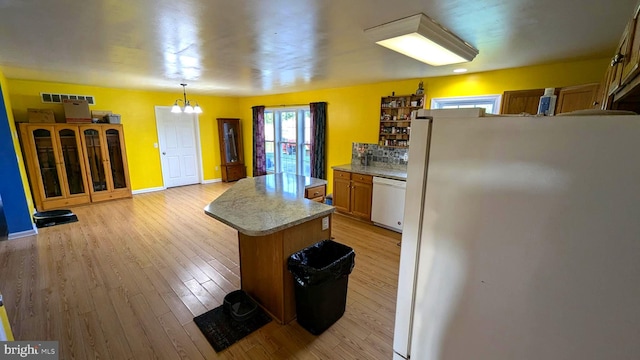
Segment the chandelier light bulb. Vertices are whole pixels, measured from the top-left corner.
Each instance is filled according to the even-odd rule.
[[[183,99],[177,99],[172,107],[171,112],[174,113],[180,113],[182,112],[190,114],[193,113],[199,114],[203,112],[196,101],[196,104],[194,108],[190,103],[190,100],[187,99],[186,92],[186,88],[187,84],[182,83],[180,84],[183,88]],[[183,109],[177,104],[181,101],[184,105]]]

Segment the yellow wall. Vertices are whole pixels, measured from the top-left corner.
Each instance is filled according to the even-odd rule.
[[[377,143],[379,126],[380,98],[394,92],[398,95],[414,93],[419,81],[423,81],[427,97],[426,108],[433,97],[443,97],[500,94],[507,90],[568,86],[596,82],[600,82],[609,59],[597,59],[478,73],[419,79],[411,79],[329,89],[266,96],[244,97],[220,97],[189,94],[190,98],[197,99],[205,112],[200,117],[200,129],[205,180],[220,179],[220,159],[215,118],[221,117],[241,117],[248,174],[252,174],[252,142],[251,107],[257,105],[275,106],[286,104],[303,104],[320,101],[328,101],[327,150],[329,189],[332,184],[331,166],[350,163],[351,146],[352,142]],[[132,186],[134,190],[162,187],[162,179],[159,151],[152,146],[157,140],[154,105],[170,105],[180,94],[180,89],[170,93],[119,89],[56,83],[8,79],[7,83],[11,104],[16,120],[25,121],[27,108],[49,108],[54,110],[58,119],[62,120],[64,116],[61,105],[42,104],[39,99],[39,92],[82,94],[95,96],[97,105],[90,107],[94,110],[111,110],[122,115]]]
[[[445,97],[502,94],[504,91],[551,87],[559,87],[600,82],[604,74],[608,59],[591,60],[562,63],[503,70],[472,74],[386,82],[347,87],[275,95],[240,98],[240,116],[243,120],[245,153],[251,154],[251,120],[252,116],[251,107],[257,105],[274,106],[286,104],[304,104],[312,102],[324,101],[328,102],[327,126],[327,155],[329,188],[332,188],[332,166],[351,163],[351,142],[378,143],[380,107],[380,98],[391,94],[402,95],[414,93],[418,86],[419,81],[423,81],[427,98],[426,107],[428,108],[432,97]],[[249,154],[246,158],[248,173],[252,172],[252,158]]]
[[[27,108],[54,109],[57,121],[64,122],[64,112],[61,104],[45,104],[40,101],[39,93],[43,92],[91,95],[95,97],[96,105],[89,106],[91,110],[109,110],[121,115],[121,121],[123,125],[131,180],[133,190],[155,188],[163,186],[159,149],[154,148],[154,143],[158,142],[155,114],[155,105],[168,106],[181,96],[182,89],[177,87],[175,92],[152,92],[57,83],[9,79],[8,84],[11,100],[11,107],[17,121],[26,121]],[[201,96],[189,93],[189,98],[197,100],[204,111],[200,116],[200,131],[204,180],[220,179],[222,173],[214,168],[220,165],[220,161],[216,122],[217,117],[237,117],[238,99],[234,97]]]
[[[8,88],[8,82],[1,70],[0,72],[0,86],[2,89],[4,99],[4,103],[6,110],[13,141],[18,161],[19,171],[21,176],[27,203],[29,209],[29,213],[33,215],[35,207],[32,198],[31,192],[28,181],[28,178],[26,174],[26,170],[21,150],[14,120],[14,117],[11,106],[11,99],[10,92]]]

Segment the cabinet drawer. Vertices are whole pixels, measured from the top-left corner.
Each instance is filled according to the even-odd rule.
[[[235,181],[246,177],[246,170],[245,166],[241,164],[242,165],[237,165],[229,166],[231,165],[223,166],[223,170],[226,170],[226,181]]]
[[[321,186],[312,187],[305,190],[305,198],[312,199],[325,196],[326,189],[325,185],[321,185]]]
[[[353,173],[351,179],[351,180],[357,182],[373,184],[372,183],[373,176],[369,175],[368,175]]]
[[[349,172],[344,171],[334,170],[334,178],[339,179],[337,178],[341,179],[350,180],[351,178],[351,173]]]

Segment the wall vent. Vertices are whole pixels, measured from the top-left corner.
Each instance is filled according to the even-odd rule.
[[[89,105],[95,105],[95,97],[91,95],[84,95],[66,94],[44,93],[40,93],[41,101],[43,103],[54,103],[61,104],[64,99],[81,100],[86,100]]]

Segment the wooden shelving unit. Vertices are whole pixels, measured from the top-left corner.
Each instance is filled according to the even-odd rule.
[[[380,124],[379,139],[378,144],[382,146],[405,148],[409,146],[410,140],[411,112],[423,108],[424,104],[424,94],[418,95],[413,94],[411,95],[389,96],[381,98]]]

